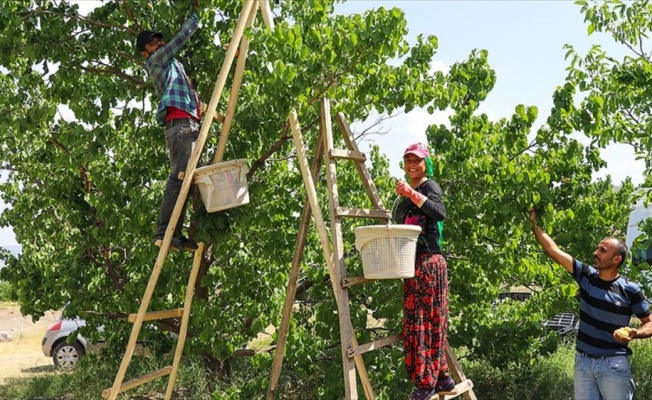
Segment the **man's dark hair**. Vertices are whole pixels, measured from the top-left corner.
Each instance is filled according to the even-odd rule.
[[[621,240],[617,238],[613,237],[609,237],[608,239],[610,239],[614,241],[616,245],[616,251],[615,249],[616,255],[621,255],[621,260],[618,266],[619,269],[625,261],[627,256],[628,250],[628,248],[626,244]]]

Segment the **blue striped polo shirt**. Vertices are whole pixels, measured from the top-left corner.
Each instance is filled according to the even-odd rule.
[[[576,346],[577,350],[591,356],[600,357],[607,357],[624,355],[629,356],[631,352],[627,345],[617,342],[613,337],[613,333],[616,329],[630,325],[630,319],[633,314],[640,318],[651,315],[649,305],[639,285],[620,276],[610,281],[601,280],[596,269],[577,260],[573,259],[573,276],[579,285],[580,297],[580,323]]]

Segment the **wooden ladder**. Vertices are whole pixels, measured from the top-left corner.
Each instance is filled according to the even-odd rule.
[[[333,137],[330,107],[330,102],[326,99],[321,100],[321,121],[319,138],[312,166],[309,167],[297,114],[293,111],[289,116],[298,162],[307,192],[308,201],[303,209],[287,291],[267,395],[267,400],[275,399],[290,323],[292,308],[295,298],[298,278],[309,225],[311,212],[324,253],[337,306],[339,320],[345,392],[345,399],[358,399],[356,373],[359,375],[366,398],[371,400],[376,398],[361,354],[402,341],[402,334],[397,334],[368,343],[359,345],[354,332],[350,316],[348,289],[352,286],[372,281],[363,277],[348,277],[344,257],[344,247],[342,235],[342,218],[372,218],[387,223],[390,217],[390,212],[384,208],[377,190],[365,165],[366,157],[359,149],[342,113],[337,114],[337,123],[348,149],[335,149]],[[367,209],[340,207],[339,200],[336,167],[337,160],[348,160],[353,161],[373,208]],[[477,400],[472,389],[473,383],[465,377],[450,347],[446,345],[445,352],[453,378],[458,382],[454,391],[438,394],[432,398],[442,400],[464,395],[466,400]],[[319,181],[318,172],[323,159],[325,159],[332,239],[330,239],[318,201],[315,181]]]
[[[188,163],[179,196],[176,203],[147,286],[137,313],[129,315],[128,320],[134,324],[123,358],[112,387],[102,391],[102,398],[113,400],[121,393],[161,377],[169,376],[165,399],[171,399],[176,378],[186,338],[195,284],[201,262],[205,244],[198,242],[198,248],[194,253],[193,263],[186,290],[183,308],[165,311],[147,311],[162,268],[168,253],[174,230],[189,192],[197,165],[213,120],[223,120],[217,116],[216,110],[237,51],[239,53],[226,112],[213,163],[221,162],[232,121],[242,80],[249,44],[249,40],[243,34],[246,28],[252,26],[260,5],[264,22],[272,30],[273,22],[268,0],[245,0],[209,103],[203,119],[199,135],[195,142],[192,154]],[[181,317],[180,330],[172,364],[137,378],[123,382],[134,351],[143,322]]]

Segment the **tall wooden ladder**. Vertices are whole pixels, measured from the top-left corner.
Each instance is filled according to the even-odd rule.
[[[312,166],[309,165],[296,111],[291,113],[289,119],[298,160],[307,193],[308,201],[303,209],[287,291],[267,395],[267,400],[275,399],[290,323],[292,308],[295,298],[298,278],[309,225],[311,212],[324,253],[337,306],[339,321],[345,392],[345,399],[358,399],[356,372],[359,376],[366,398],[371,400],[376,398],[361,354],[402,341],[402,334],[397,334],[368,343],[359,345],[354,332],[350,316],[349,297],[348,289],[352,286],[372,281],[363,277],[348,277],[344,257],[344,245],[342,235],[342,218],[372,218],[387,223],[390,217],[390,212],[384,209],[381,199],[365,164],[366,156],[359,150],[349,126],[341,112],[337,114],[337,123],[348,149],[334,149],[334,143],[329,99],[321,99],[321,121],[319,138]],[[373,208],[367,209],[341,207],[339,199],[336,168],[337,160],[348,160],[353,161]],[[472,382],[465,377],[450,347],[446,345],[445,352],[453,378],[458,382],[454,391],[436,394],[433,399],[451,399],[463,394],[466,400],[477,400],[472,389]],[[318,172],[323,159],[325,159],[328,196],[331,224],[331,237],[330,239],[318,201],[315,181],[319,181]]]
[[[213,162],[217,163],[222,161],[241,85],[249,44],[248,38],[243,35],[246,28],[252,26],[260,5],[264,22],[272,30],[273,22],[268,0],[245,0],[209,103],[203,119],[199,135],[194,145],[193,151],[187,166],[179,196],[172,214],[153,269],[137,313],[128,315],[128,321],[134,324],[123,358],[112,387],[104,390],[101,394],[103,398],[113,400],[121,393],[161,377],[169,376],[165,399],[171,399],[187,333],[190,313],[196,280],[201,262],[205,244],[200,242],[194,254],[192,267],[187,285],[183,308],[163,311],[147,311],[161,271],[169,250],[174,230],[188,195],[199,160],[212,122],[218,119],[216,110],[229,73],[237,52],[239,53],[226,112]],[[172,364],[140,377],[124,382],[124,378],[134,352],[143,322],[181,317],[180,330]]]

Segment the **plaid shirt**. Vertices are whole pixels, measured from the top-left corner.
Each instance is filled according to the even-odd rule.
[[[191,115],[198,115],[198,99],[195,91],[186,75],[183,65],[174,58],[181,50],[185,43],[198,27],[198,15],[194,12],[183,24],[175,36],[165,45],[154,52],[147,60],[145,67],[155,86],[156,92],[160,96],[160,100],[157,111],[157,120],[161,126],[165,125],[165,119],[168,107],[174,107],[184,111]]]

